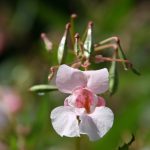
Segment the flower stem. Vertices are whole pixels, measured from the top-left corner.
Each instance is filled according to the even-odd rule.
[[[75,143],[76,141],[75,146],[75,150],[80,150],[80,146],[81,138],[79,137],[77,137]]]

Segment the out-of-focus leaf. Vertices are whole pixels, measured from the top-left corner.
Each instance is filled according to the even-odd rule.
[[[67,54],[67,43],[68,31],[70,27],[70,23],[69,22],[66,26],[66,28],[63,36],[59,45],[58,50],[57,56],[58,58],[58,63],[60,64],[64,63],[65,58]]]
[[[103,14],[103,21],[102,19],[101,24],[102,32],[105,33],[110,33],[116,30],[118,30],[119,27],[121,22],[123,22],[124,18],[129,15],[129,14],[133,7],[135,3],[135,1],[129,0],[120,0],[115,3],[115,1],[113,1],[109,0],[110,7],[106,7],[106,8]],[[111,13],[108,13],[109,12]]]
[[[135,139],[134,135],[133,134],[131,140],[127,143],[123,144],[123,146],[119,147],[118,150],[129,150],[129,146],[133,143]]]
[[[84,40],[84,45],[83,45],[85,50],[84,51],[84,55],[87,57],[85,58],[89,58],[90,55],[92,50],[92,29],[93,23],[91,22],[89,22],[88,26],[87,35],[85,41]]]
[[[113,61],[110,67],[109,72],[109,89],[110,95],[113,95],[117,90],[118,86],[118,82],[119,78],[118,80],[119,76],[118,78],[117,66],[117,62],[115,61]],[[113,58],[116,59],[116,57],[114,54]]]
[[[56,86],[52,85],[42,84],[40,85],[36,85],[32,86],[29,90],[32,92],[42,93],[54,91],[58,90]]]

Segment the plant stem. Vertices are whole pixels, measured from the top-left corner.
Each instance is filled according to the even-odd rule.
[[[75,143],[76,141],[75,146],[75,150],[80,150],[81,147],[80,146],[81,138],[79,137],[77,137]]]

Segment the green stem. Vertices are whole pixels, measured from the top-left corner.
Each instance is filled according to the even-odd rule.
[[[80,148],[81,138],[79,137],[77,137],[75,143],[75,150],[80,150],[81,146]]]

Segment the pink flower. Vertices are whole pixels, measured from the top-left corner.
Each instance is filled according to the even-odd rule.
[[[0,105],[4,106],[3,107],[6,111],[6,112],[14,114],[20,111],[22,107],[22,102],[20,97],[18,93],[15,91],[8,88],[9,89],[5,88],[3,89],[1,89],[0,98],[1,98],[0,101]]]
[[[56,78],[56,84],[59,90],[64,93],[67,93],[72,94],[66,98],[64,102],[64,106],[62,106],[58,107],[53,110],[52,111],[50,116],[52,120],[52,124],[56,132],[61,136],[74,137],[79,137],[81,133],[82,134],[87,134],[89,137],[91,141],[97,140],[105,135],[112,126],[113,124],[114,116],[112,111],[107,107],[105,107],[105,102],[103,98],[99,97],[95,94],[100,94],[105,92],[108,88],[108,72],[106,68],[95,71],[81,71],[77,69],[72,68],[66,65],[61,65],[58,70]]]

